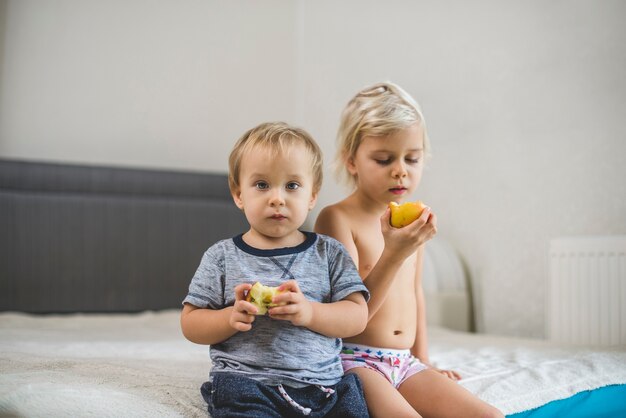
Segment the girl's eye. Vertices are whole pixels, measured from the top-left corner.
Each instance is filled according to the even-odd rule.
[[[390,159],[383,160],[377,159],[375,160],[377,164],[385,166],[386,165],[390,164],[392,160]]]
[[[255,184],[255,187],[260,190],[264,190],[270,187],[269,186],[266,182],[264,182],[260,181]]]
[[[297,183],[295,182],[291,182],[286,185],[286,186],[288,190],[295,190],[299,188],[301,186]]]
[[[413,164],[417,164],[419,161],[419,159],[417,158],[413,159],[409,158],[407,158],[405,159],[407,163]]]

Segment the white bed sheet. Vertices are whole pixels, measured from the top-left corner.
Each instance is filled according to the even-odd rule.
[[[198,389],[209,373],[208,348],[187,342],[179,330],[179,311],[164,311],[135,314],[33,316],[15,313],[0,313],[0,416],[27,417],[59,416],[134,417],[194,417],[207,416],[205,405]],[[440,367],[457,369],[464,376],[461,385],[508,414],[534,408],[553,400],[568,397],[580,391],[626,382],[626,348],[598,351],[557,347],[541,341],[491,337],[450,331],[440,328],[430,328],[431,359]]]
[[[12,313],[0,313],[0,416],[39,417],[182,417],[206,417],[207,413],[198,389],[209,373],[208,348],[190,343],[181,334],[179,324],[179,311],[165,311],[133,314],[32,316]]]
[[[506,415],[536,408],[554,400],[564,399],[582,391],[591,390],[610,385],[626,383],[626,347],[598,348],[565,347],[541,340],[498,337],[481,334],[460,333],[439,328],[430,329],[430,349],[431,361],[441,368],[450,368],[459,371],[463,377],[460,384],[484,400],[496,406]]]

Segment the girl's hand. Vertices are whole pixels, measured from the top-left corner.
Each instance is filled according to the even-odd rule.
[[[429,207],[426,207],[418,219],[406,226],[401,228],[395,228],[390,225],[390,209],[388,208],[380,219],[382,231],[385,243],[385,250],[392,256],[403,260],[417,251],[418,247],[434,237],[437,231],[437,220],[436,216]]]
[[[431,369],[445,376],[454,381],[458,381],[461,380],[461,376],[458,372],[451,370],[445,370],[439,369],[435,367],[431,367]]]
[[[306,299],[295,280],[290,280],[279,286],[278,290],[285,292],[279,294],[273,298],[273,303],[286,303],[286,305],[271,308],[268,312],[271,318],[290,321],[293,325],[306,327],[311,323],[313,315],[313,306],[311,302]]]
[[[245,300],[245,292],[250,290],[252,285],[248,283],[244,283],[235,287],[235,301],[229,320],[229,325],[236,330],[244,332],[250,330],[252,326],[252,323],[255,319],[255,315],[259,309]]]

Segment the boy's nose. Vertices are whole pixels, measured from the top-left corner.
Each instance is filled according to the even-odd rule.
[[[271,207],[278,206],[284,206],[285,202],[281,191],[279,190],[274,190],[271,194],[269,202]]]

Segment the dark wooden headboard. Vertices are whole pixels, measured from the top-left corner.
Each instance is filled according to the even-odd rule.
[[[232,202],[225,174],[211,174],[55,164],[0,159],[0,311],[12,310],[37,313],[90,312],[129,312],[180,307],[190,281],[204,251],[216,241],[246,231],[245,218]]]

